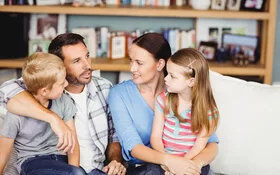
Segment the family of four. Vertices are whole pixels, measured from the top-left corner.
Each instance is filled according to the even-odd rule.
[[[23,67],[21,79],[7,81],[0,88],[0,104],[6,107],[8,111],[5,117],[3,126],[0,130],[0,174],[4,171],[6,163],[13,148],[17,151],[17,164],[18,172],[23,175],[47,174],[100,175],[149,174],[153,175],[162,174],[190,175],[209,174],[209,163],[217,156],[218,144],[218,137],[214,134],[218,124],[219,114],[212,92],[209,79],[209,69],[203,55],[195,49],[182,49],[171,55],[170,45],[162,35],[157,33],[147,33],[135,39],[129,51],[130,67],[132,79],[113,86],[109,81],[103,78],[92,76],[91,61],[88,50],[81,35],[70,33],[63,33],[53,39],[49,47],[48,53],[35,53],[28,58]]]

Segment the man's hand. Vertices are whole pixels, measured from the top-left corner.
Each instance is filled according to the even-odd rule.
[[[111,161],[107,166],[105,166],[103,170],[105,170],[103,171],[109,175],[125,175],[126,173],[126,168],[120,163],[115,160]]]
[[[58,143],[56,146],[58,149],[64,153],[68,152],[69,150],[72,154],[76,143],[72,132],[70,128],[65,124],[65,122],[58,117],[53,117],[53,118],[50,123],[50,125],[52,129],[58,137],[59,138]]]

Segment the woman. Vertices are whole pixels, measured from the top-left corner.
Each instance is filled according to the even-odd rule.
[[[168,59],[171,55],[171,51],[169,43],[164,38],[161,34],[153,33],[147,33],[134,40],[129,52],[130,60],[130,69],[133,76],[132,80],[123,82],[113,87],[110,91],[108,102],[112,113],[113,120],[122,148],[122,152],[124,159],[128,162],[129,166],[127,170],[127,174],[138,174],[142,173],[151,174],[164,174],[163,170],[157,165],[163,165],[168,168],[169,171],[178,175],[182,174],[195,175],[199,174],[202,168],[202,171],[209,171],[209,166],[202,167],[209,164],[215,157],[217,153],[217,138],[215,135],[210,138],[206,147],[200,154],[191,160],[186,159],[165,153],[161,153],[155,150],[151,149],[150,140],[154,115],[154,105],[156,98],[161,92],[165,91],[164,77],[166,73],[165,65]]]

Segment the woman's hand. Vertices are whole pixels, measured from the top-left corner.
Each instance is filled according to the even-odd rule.
[[[165,170],[166,169],[168,169],[170,173],[172,173],[178,175],[200,175],[201,169],[201,165],[197,164],[199,163],[185,158],[172,155],[166,155],[165,158],[164,162],[164,166],[166,166]]]

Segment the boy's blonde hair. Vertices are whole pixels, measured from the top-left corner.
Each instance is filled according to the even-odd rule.
[[[57,80],[57,76],[63,72],[61,71],[65,71],[65,67],[63,62],[60,58],[55,55],[47,53],[37,52],[28,57],[28,58],[24,64],[22,70],[22,76],[28,91],[34,95],[36,95],[38,90],[45,87],[49,89],[52,89],[53,85]]]

